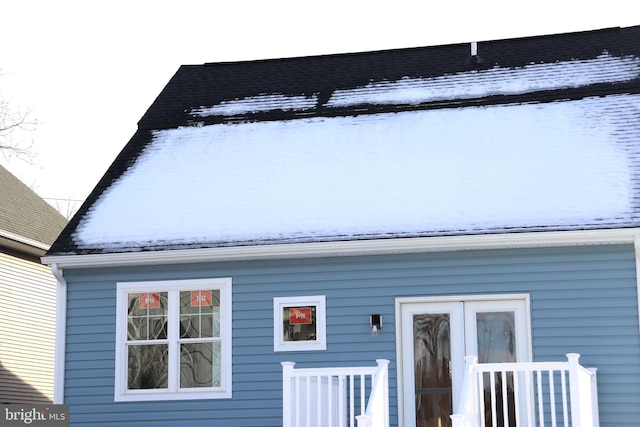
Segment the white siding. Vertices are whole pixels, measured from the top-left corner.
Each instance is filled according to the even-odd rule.
[[[53,383],[54,361],[56,281],[48,267],[5,254],[0,254],[0,403],[20,403],[51,402],[53,397]]]

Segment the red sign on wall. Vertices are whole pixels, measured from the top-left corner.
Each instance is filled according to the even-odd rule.
[[[155,309],[160,308],[160,297],[159,293],[141,293],[139,299],[139,309]]]
[[[289,322],[291,325],[300,324],[312,324],[312,307],[298,307],[296,308],[289,308],[290,318]]]
[[[202,291],[191,291],[191,307],[208,306],[212,306],[212,290],[206,290]]]

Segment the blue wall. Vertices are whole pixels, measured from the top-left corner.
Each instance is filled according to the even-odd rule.
[[[579,352],[583,366],[598,367],[601,426],[636,426],[640,417],[640,343],[633,246],[613,245],[415,254],[178,265],[134,268],[67,270],[68,292],[67,346],[65,402],[71,406],[71,424],[80,426],[281,426],[281,360],[296,361],[298,367],[375,365],[375,358],[390,358],[390,398],[392,425],[396,425],[395,297],[493,293],[530,293],[534,361],[565,360],[564,353]],[[115,307],[117,281],[184,279],[204,277],[233,277],[233,399],[188,401],[114,403]],[[273,297],[313,295],[327,295],[327,350],[320,352],[273,353]],[[369,330],[369,314],[383,314],[384,325],[379,337],[372,337]]]

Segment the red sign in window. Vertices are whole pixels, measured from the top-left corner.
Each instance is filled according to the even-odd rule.
[[[203,291],[191,291],[191,307],[208,306],[212,306],[212,290],[207,290]]]
[[[289,311],[290,315],[290,319],[289,323],[292,325],[297,324],[312,324],[312,307],[298,307],[296,308],[290,308]]]
[[[155,309],[160,308],[160,297],[159,293],[141,293],[139,299],[139,309]]]

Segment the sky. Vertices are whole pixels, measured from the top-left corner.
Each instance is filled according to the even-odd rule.
[[[65,214],[86,198],[119,152],[135,132],[138,121],[180,65],[365,51],[447,44],[640,25],[640,3],[627,0],[610,0],[604,3],[567,0],[525,2],[503,1],[416,1],[396,0],[392,2],[350,0],[314,2],[282,0],[265,1],[163,0],[3,0],[0,9],[0,95],[15,109],[28,112],[38,123],[34,130],[17,134],[16,138],[31,143],[35,156],[31,163],[0,155],[0,163]]]

